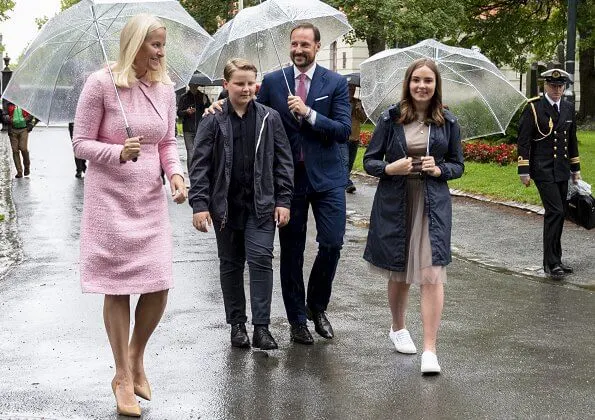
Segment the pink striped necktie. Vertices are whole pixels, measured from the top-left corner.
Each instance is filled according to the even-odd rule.
[[[296,95],[300,97],[305,104],[306,102],[307,94],[306,89],[306,85],[305,81],[307,77],[305,73],[301,73],[298,77],[298,84],[296,90]]]
[[[306,102],[307,94],[305,81],[307,77],[305,73],[300,73],[298,77],[298,84],[296,90],[296,95],[300,97],[305,104]],[[298,161],[303,163],[304,159],[303,147],[300,147],[300,153],[299,151]]]

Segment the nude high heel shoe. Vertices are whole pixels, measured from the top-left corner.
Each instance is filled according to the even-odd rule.
[[[151,389],[149,384],[146,380],[141,384],[134,383],[134,393],[138,396],[148,401],[150,401],[152,396]]]
[[[137,402],[131,405],[127,405],[121,404],[118,398],[116,391],[116,387],[117,387],[115,379],[111,383],[114,395],[116,399],[117,407],[117,414],[133,417],[141,417],[141,408]]]

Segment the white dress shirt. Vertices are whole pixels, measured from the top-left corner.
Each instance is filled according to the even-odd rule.
[[[305,82],[306,92],[306,98],[309,93],[311,82],[316,68],[316,64],[315,62],[309,70],[305,72],[306,76]],[[294,71],[294,76],[296,89],[299,82],[298,78],[302,72],[294,65],[293,67]],[[312,108],[310,115],[307,120],[313,127],[316,120],[316,112]]]

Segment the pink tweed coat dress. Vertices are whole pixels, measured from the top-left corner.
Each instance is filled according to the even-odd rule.
[[[124,122],[108,71],[104,69],[89,75],[78,102],[74,125],[73,146],[75,156],[88,161],[84,185],[84,199],[80,238],[80,263],[82,292],[116,295],[141,294],[169,289],[173,286],[172,261],[172,237],[167,204],[168,197],[160,177],[162,167],[169,180],[172,174],[184,175],[177,150],[174,128],[176,107],[173,86],[140,80],[131,87],[118,89],[129,124],[135,136],[142,135],[140,156],[136,162],[120,163],[120,154],[127,136]]]

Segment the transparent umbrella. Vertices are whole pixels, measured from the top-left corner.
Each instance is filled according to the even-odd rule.
[[[447,46],[430,38],[407,48],[386,50],[374,55],[360,64],[361,75],[360,96],[365,112],[372,121],[376,122],[382,111],[400,101],[405,71],[412,62],[419,58],[430,58],[436,62],[441,73],[443,102],[458,118],[461,128],[461,139],[469,139],[499,133],[504,133],[518,107],[526,101],[526,97],[507,81],[505,77],[493,63],[477,50]]]
[[[115,0],[84,0],[57,15],[45,24],[26,52],[2,97],[20,106],[46,124],[57,124],[73,122],[79,95],[89,74],[106,66],[107,62],[116,61],[119,53],[119,33],[130,17],[142,13],[152,14],[160,19],[167,28],[167,39],[166,54],[169,74],[177,89],[186,85],[196,69],[199,56],[211,38],[182,7],[178,1],[170,0],[119,1]]]
[[[292,28],[298,23],[309,22],[318,27],[321,33],[321,43],[322,47],[329,45],[338,38],[352,29],[343,13],[318,0],[267,0],[256,6],[243,9],[231,20],[221,27],[213,36],[213,40],[205,50],[200,60],[199,69],[211,79],[216,79],[222,77],[224,66],[229,59],[237,57],[245,58],[255,64],[262,74],[281,67],[290,60],[281,58],[281,54],[286,58]]]

